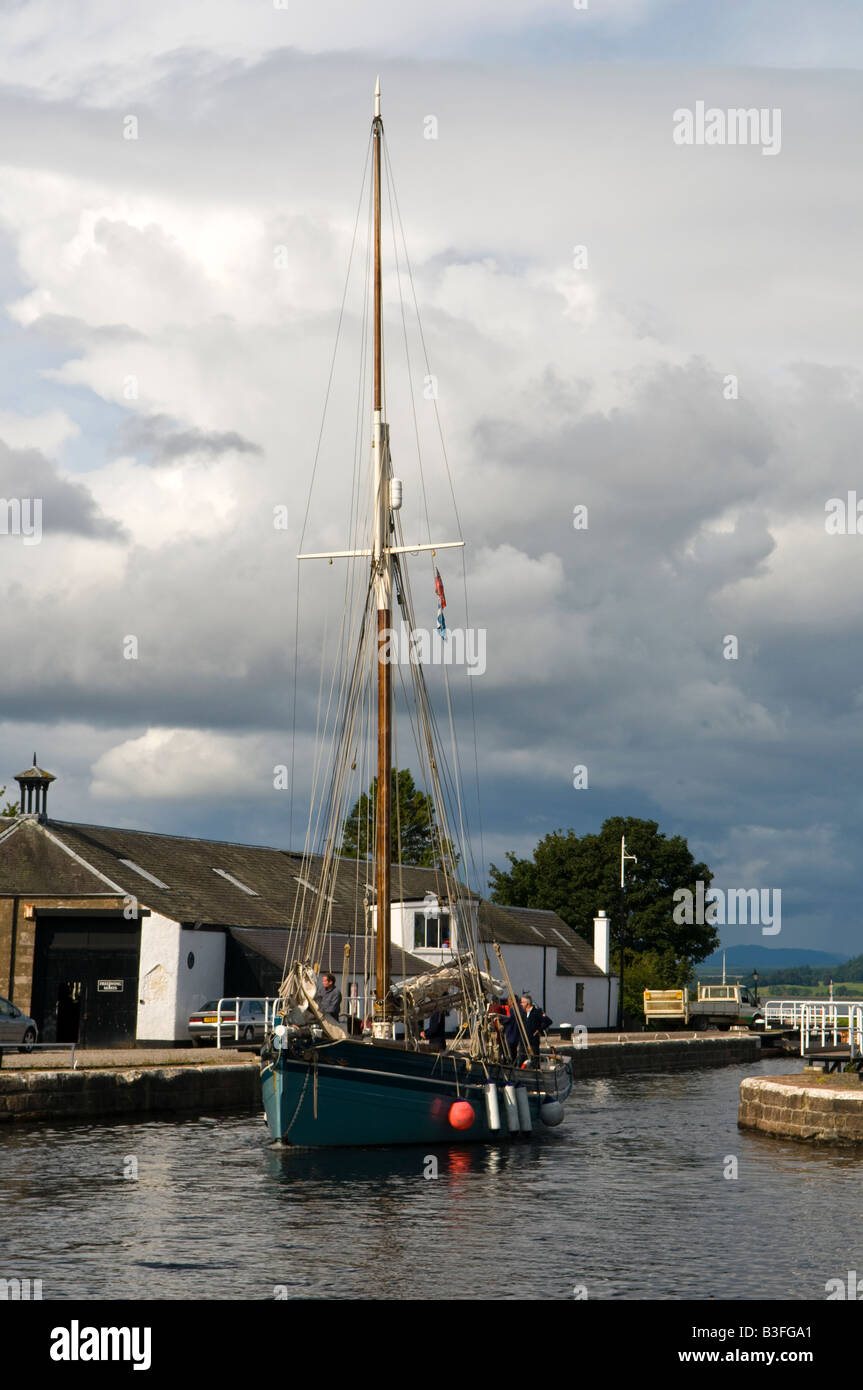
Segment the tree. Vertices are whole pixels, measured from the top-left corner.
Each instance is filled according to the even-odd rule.
[[[10,817],[19,815],[19,806],[18,802],[9,801],[4,806],[0,806],[0,817]],[[6,789],[4,785],[0,790],[0,800],[5,795]]]
[[[391,838],[394,859],[399,843],[401,862],[423,867],[441,867],[441,839],[436,822],[435,808],[430,798],[417,788],[410,771],[391,769]],[[349,858],[370,858],[373,852],[377,801],[377,777],[371,783],[368,793],[363,793],[345,820],[343,831],[342,854]],[[449,864],[459,862],[449,841],[443,841]]]
[[[709,955],[720,945],[716,929],[710,922],[675,923],[675,890],[686,888],[695,896],[696,882],[702,881],[705,893],[714,877],[705,864],[695,862],[684,837],[660,834],[657,822],[613,816],[604,822],[599,833],[578,837],[573,830],[552,832],[538,843],[531,859],[519,859],[510,851],[508,871],[491,866],[492,902],[553,910],[589,942],[592,938],[592,922],[601,907],[617,924],[617,942],[621,937],[620,840],[625,833],[627,853],[636,854],[637,863],[626,861],[626,962],[652,952],[663,977],[678,966],[689,968]]]
[[[623,1010],[625,1015],[634,1018],[643,1016],[644,1000],[644,991],[648,989],[680,989],[693,985],[694,978],[688,960],[677,961],[672,952],[660,953],[647,950],[635,956],[627,950],[623,986]]]

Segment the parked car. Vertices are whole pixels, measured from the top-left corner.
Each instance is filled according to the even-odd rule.
[[[26,1015],[10,1001],[0,997],[0,1048],[11,1043],[19,1045],[17,1051],[29,1053],[38,1039],[38,1029],[34,1019]]]
[[[221,1040],[223,1045],[234,1041],[251,1042],[264,1039],[265,1031],[265,1006],[263,1000],[240,1000],[239,1027],[239,1039],[235,1038],[235,1025],[237,1021],[236,1005],[230,999],[223,1004],[221,1018]],[[190,1015],[188,1027],[191,1035],[197,1045],[216,1040],[218,1000],[208,1002]]]

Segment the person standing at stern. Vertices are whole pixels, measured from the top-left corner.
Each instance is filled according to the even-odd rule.
[[[338,1024],[341,1009],[342,997],[341,991],[336,988],[335,977],[330,973],[325,973],[323,977],[323,993],[321,1003],[321,1009],[324,1015]]]

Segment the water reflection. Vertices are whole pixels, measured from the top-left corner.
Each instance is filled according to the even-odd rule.
[[[737,1130],[736,1111],[740,1078],[790,1069],[781,1061],[737,1068],[577,1082],[563,1127],[545,1134],[486,1147],[463,1144],[384,1150],[297,1151],[272,1149],[259,1111],[251,1115],[98,1124],[14,1125],[0,1130],[0,1232],[6,1276],[43,1278],[44,1298],[255,1298],[292,1297],[571,1299],[573,1285],[584,1283],[590,1298],[823,1298],[826,1280],[863,1267],[863,1219],[857,1198],[863,1156],[856,1150],[818,1148]],[[135,1181],[122,1177],[129,1156],[138,1163]],[[729,1155],[736,1159],[737,1178],[725,1177]]]

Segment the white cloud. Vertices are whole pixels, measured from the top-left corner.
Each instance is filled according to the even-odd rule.
[[[820,678],[826,633],[858,652],[857,540],[823,535],[823,501],[856,484],[863,360],[856,272],[862,187],[850,177],[860,132],[855,96],[830,78],[711,74],[717,103],[783,104],[786,137],[780,159],[762,161],[749,150],[676,150],[670,139],[672,109],[702,92],[704,74],[678,70],[497,71],[392,62],[387,78],[387,117],[401,203],[465,535],[471,624],[489,629],[488,672],[476,681],[482,777],[490,784],[495,845],[526,827],[594,815],[571,789],[571,766],[586,761],[598,797],[629,799],[721,837],[731,824],[822,823],[832,786],[815,753],[825,735],[858,751],[856,724],[837,730],[831,700],[854,701],[862,683],[857,657]],[[71,39],[63,106],[22,96],[0,110],[7,134],[0,217],[17,259],[12,329],[36,360],[26,409],[16,395],[0,418],[20,447],[85,448],[83,485],[102,515],[126,528],[123,542],[53,535],[27,553],[0,543],[0,639],[15,656],[3,672],[4,709],[26,726],[76,717],[76,755],[93,754],[92,797],[168,815],[184,797],[256,796],[290,716],[294,559],[315,448],[366,137],[365,60],[279,52],[257,67],[277,23],[297,37],[311,10],[248,18],[248,7],[207,7],[208,43],[239,60],[201,78],[201,60],[182,50],[204,23],[186,4],[120,16],[89,3],[64,12],[55,40]],[[410,339],[430,515],[426,524],[393,272],[387,268],[388,407],[408,539],[453,538],[456,530],[415,333]],[[306,544],[348,543],[361,298],[357,277],[348,304]],[[340,567],[303,576],[298,738],[306,738],[316,704],[321,617],[337,618],[345,579]],[[38,2],[14,33],[41,37],[21,72],[22,82],[47,83],[53,53]],[[141,140],[123,143],[119,128],[134,46],[141,43]],[[156,416],[190,447],[151,466],[144,445]],[[460,558],[441,551],[451,622],[461,626]],[[811,763],[796,804],[789,791],[789,747]],[[413,581],[419,620],[434,613],[433,590]],[[177,75],[146,96],[170,45]],[[425,111],[440,112],[441,140],[422,141]],[[740,662],[723,661],[722,636],[740,636]],[[261,452],[192,446],[233,437]],[[289,506],[290,531],[273,531],[275,504]],[[589,506],[589,530],[572,530],[574,504]],[[123,660],[122,638],[140,637],[141,659]],[[739,375],[740,400],[723,399],[725,373]],[[589,247],[587,272],[572,269],[573,246]],[[501,25],[526,16],[516,5],[497,11]],[[352,9],[339,43],[367,20]],[[274,246],[288,247],[286,269],[275,268]]]
[[[261,791],[267,784],[272,785],[272,773],[262,758],[260,739],[253,736],[230,737],[220,732],[205,730],[152,728],[137,738],[129,739],[102,753],[93,764],[91,794],[95,800],[117,801],[132,798],[143,801],[176,799],[192,801],[214,798],[232,799]]]
[[[79,426],[61,409],[52,409],[33,415],[27,415],[14,411],[0,411],[0,436],[12,449],[35,449],[50,455],[59,453],[66,442],[79,434]]]

